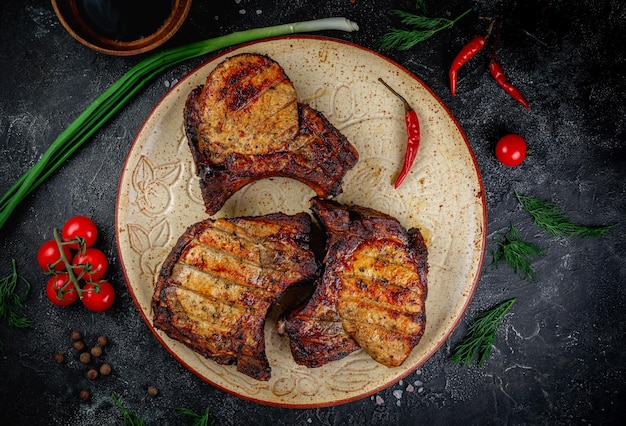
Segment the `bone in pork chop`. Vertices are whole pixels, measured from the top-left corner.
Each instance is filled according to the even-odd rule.
[[[310,367],[318,367],[328,362],[342,358],[360,347],[379,363],[392,367],[402,364],[420,340],[426,324],[425,303],[427,292],[427,248],[419,230],[414,228],[407,231],[396,219],[373,209],[357,206],[348,206],[316,197],[311,202],[311,209],[326,232],[328,237],[324,262],[324,271],[311,298],[299,307],[281,317],[277,326],[280,334],[289,336],[291,350],[296,363]]]
[[[234,193],[247,184],[267,177],[286,177],[296,179],[310,186],[318,196],[331,197],[340,193],[343,177],[358,161],[358,153],[345,137],[319,112],[299,102],[295,88],[280,65],[265,55],[253,54],[240,54],[226,59],[211,72],[204,84],[189,93],[184,112],[184,127],[200,181],[200,186],[206,210],[209,215],[215,214]]]
[[[277,213],[263,216],[226,219],[209,219],[190,226],[180,238],[164,262],[158,277],[152,301],[154,326],[203,355],[221,364],[237,364],[238,371],[259,380],[269,380],[271,372],[265,352],[264,325],[268,309],[287,288],[297,283],[314,280],[318,274],[318,264],[309,246],[311,219],[308,214],[287,215]]]

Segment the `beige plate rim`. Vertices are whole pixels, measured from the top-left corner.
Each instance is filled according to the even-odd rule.
[[[115,216],[117,249],[121,267],[129,293],[141,316],[153,334],[169,353],[190,371],[203,380],[220,389],[243,399],[266,405],[290,408],[314,408],[338,405],[364,398],[390,386],[410,374],[426,362],[443,344],[458,325],[469,305],[477,288],[484,259],[486,243],[487,213],[483,182],[477,162],[468,140],[456,119],[436,94],[409,70],[392,60],[378,53],[350,42],[327,37],[311,35],[299,35],[264,39],[244,44],[219,52],[181,78],[156,104],[142,125],[133,142],[124,163],[118,188]],[[474,222],[476,229],[471,270],[457,305],[453,309],[450,320],[446,324],[446,329],[437,334],[437,340],[416,360],[388,377],[382,382],[356,392],[350,392],[330,400],[326,399],[305,401],[301,400],[292,401],[280,398],[274,399],[263,396],[253,395],[220,383],[191,365],[185,357],[181,355],[179,347],[166,336],[152,326],[152,322],[146,310],[141,304],[136,293],[139,285],[134,277],[133,268],[128,260],[129,242],[126,213],[128,192],[123,185],[130,179],[130,163],[141,136],[150,131],[154,131],[149,124],[151,119],[168,98],[186,96],[188,90],[183,88],[189,79],[209,64],[216,64],[228,56],[241,50],[248,51],[252,48],[257,48],[261,51],[266,47],[285,42],[291,42],[306,46],[319,43],[335,46],[342,51],[367,56],[379,62],[422,91],[436,109],[442,113],[459,140],[468,170],[468,175],[472,181],[473,199],[470,203],[475,215]],[[429,288],[429,293],[437,290]]]

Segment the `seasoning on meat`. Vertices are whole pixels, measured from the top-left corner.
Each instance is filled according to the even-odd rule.
[[[292,215],[275,213],[263,216],[226,219],[209,219],[190,226],[180,238],[162,265],[152,300],[154,326],[203,355],[221,364],[237,364],[238,371],[259,380],[270,380],[271,370],[265,353],[264,326],[268,309],[286,289],[297,283],[314,280],[318,274],[318,264],[309,246],[311,219],[307,213]]]
[[[395,218],[369,208],[358,206],[348,206],[316,197],[311,202],[312,211],[326,231],[328,237],[324,262],[324,271],[311,298],[302,305],[280,317],[278,325],[279,334],[289,336],[292,353],[296,363],[310,367],[317,367],[342,358],[361,347],[376,361],[389,367],[401,365],[419,342],[426,326],[425,303],[427,292],[427,248],[419,230],[414,228],[406,231]]]
[[[358,161],[358,153],[346,138],[319,112],[299,102],[295,88],[280,65],[267,56],[256,54],[240,54],[226,59],[211,72],[204,85],[193,90],[188,97],[184,112],[184,124],[187,137],[200,180],[200,186],[206,210],[209,215],[215,214],[234,193],[247,184],[267,177],[286,177],[296,179],[310,186],[319,196],[330,197],[340,194],[343,177]]]

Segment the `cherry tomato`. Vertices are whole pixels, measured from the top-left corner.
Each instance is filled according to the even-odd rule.
[[[96,281],[103,277],[108,268],[108,261],[106,255],[100,250],[96,248],[90,247],[83,251],[80,251],[75,255],[73,260],[74,270],[77,276],[86,281]]]
[[[526,141],[520,136],[516,134],[509,134],[504,136],[496,143],[495,154],[497,158],[502,164],[513,167],[521,164],[525,157],[527,148]]]
[[[63,239],[67,241],[79,238],[83,239],[86,247],[91,247],[95,242],[98,235],[98,231],[94,222],[86,216],[74,216],[67,221],[64,225],[61,232]],[[79,248],[77,243],[69,246],[75,249]]]
[[[49,300],[54,304],[58,306],[67,306],[75,302],[78,298],[78,294],[67,273],[60,273],[52,276],[48,281],[46,288],[46,294]]]
[[[97,283],[87,283],[82,288],[82,304],[88,309],[95,312],[103,312],[111,307],[115,299],[115,293],[112,285],[108,281],[104,281]]]
[[[46,272],[51,272],[52,270],[61,271],[66,269],[65,264],[61,259],[61,253],[55,240],[48,240],[41,245],[37,253],[37,260],[40,267]],[[63,253],[68,261],[71,259],[71,252],[69,247],[62,245]],[[53,268],[48,267],[53,265]]]

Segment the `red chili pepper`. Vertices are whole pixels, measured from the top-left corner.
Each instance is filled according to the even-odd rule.
[[[398,93],[392,88],[381,78],[377,79],[396,96],[403,102],[405,110],[405,122],[407,133],[407,141],[405,154],[402,168],[394,184],[394,188],[397,189],[407,176],[414,162],[420,143],[420,129],[419,120],[417,114],[405,98]]]
[[[497,83],[512,97],[525,107],[525,108],[530,109],[529,103],[527,101],[518,89],[509,82],[506,77],[500,64],[495,61],[495,59],[491,59],[489,66],[490,73]]]
[[[477,36],[464,46],[454,59],[450,68],[449,74],[450,84],[450,88],[452,96],[455,95],[457,79],[457,70],[460,68],[478,53],[486,44],[486,38],[482,36]]]

